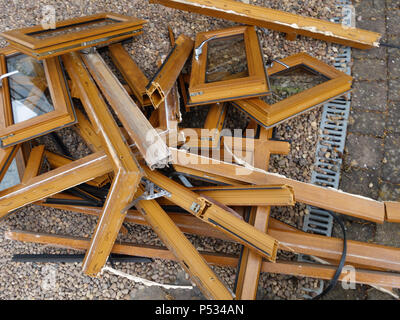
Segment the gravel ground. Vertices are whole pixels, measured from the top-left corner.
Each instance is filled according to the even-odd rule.
[[[174,290],[156,290],[159,295],[153,295],[141,285],[105,272],[101,277],[94,279],[83,275],[80,263],[64,264],[17,263],[9,261],[14,253],[72,253],[77,251],[11,241],[4,239],[4,231],[14,229],[86,237],[90,237],[95,227],[97,219],[90,216],[31,205],[20,209],[0,222],[0,299],[142,299],[152,297],[163,299],[176,298],[180,297]],[[55,7],[58,20],[106,11],[130,15],[146,19],[150,22],[144,27],[144,33],[124,46],[149,79],[157,71],[157,60],[170,51],[167,26],[171,26],[176,36],[183,33],[194,38],[197,32],[224,28],[235,25],[235,23],[149,4],[141,0],[97,1],[24,1],[18,0],[8,1],[0,0],[0,31],[39,24],[42,18],[42,8],[48,4]],[[287,156],[271,156],[270,170],[303,181],[309,181],[313,162],[320,118],[320,110],[314,110],[278,126],[276,130],[276,137],[291,141],[291,153]],[[338,48],[331,44],[301,37],[293,42],[287,42],[282,34],[262,29],[257,29],[265,58],[279,59],[295,53],[304,51],[328,63],[332,63]],[[301,299],[304,292],[301,287],[309,288],[317,286],[318,282],[312,279],[270,274],[263,274],[260,278],[259,299]],[[179,265],[173,262],[156,259],[151,263],[117,263],[116,267],[124,272],[164,283],[188,283],[187,277]],[[257,1],[253,3],[323,19],[329,19],[341,14],[336,7],[335,0],[326,0],[323,7],[320,1],[314,0]],[[189,236],[190,241],[200,250],[212,251],[236,254],[240,253],[240,246],[234,243],[194,236]],[[152,230],[143,226],[129,225],[129,235],[120,235],[119,239],[137,243],[156,245],[162,245]],[[72,128],[66,128],[56,133],[61,137],[74,158],[78,158],[89,153],[88,148]],[[294,209],[282,208],[274,208],[272,215],[294,226],[301,227],[302,217],[305,213],[305,207],[297,204]],[[212,267],[217,274],[228,287],[233,288],[236,270],[230,268]],[[36,140],[57,152],[51,138],[47,136]],[[233,107],[229,114],[242,120],[247,118]],[[53,286],[45,285],[51,275],[56,279]],[[294,258],[293,254],[285,255],[281,253],[279,258],[289,260]],[[197,114],[189,116],[200,119],[205,112],[199,109]],[[194,291],[187,292],[180,296],[187,299]],[[6,42],[0,39],[0,46],[5,46]],[[198,299],[199,295],[193,294],[193,299]]]

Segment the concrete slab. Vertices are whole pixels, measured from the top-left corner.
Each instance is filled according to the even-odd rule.
[[[345,148],[346,152],[345,158],[345,162],[347,166],[356,167],[367,169],[371,169],[375,170],[380,168],[381,163],[383,156],[383,139],[373,137],[349,133],[347,137],[346,146]]]
[[[352,108],[358,108],[364,110],[385,112],[387,105],[387,92],[388,88],[387,87],[386,82],[372,81],[369,82],[365,81],[359,81],[355,80],[353,84],[354,89],[352,93]]]
[[[396,184],[400,184],[400,134],[389,134],[385,139],[384,158],[382,168],[382,180],[390,182]]]
[[[391,133],[400,133],[400,102],[392,102],[391,104],[390,102],[388,109],[388,113],[386,129],[388,131]]]
[[[379,189],[378,191],[380,173],[379,170],[363,170],[356,168],[352,168],[347,171],[343,171],[342,174],[340,184],[340,189],[344,191],[353,193],[367,197],[377,199],[379,195]]]
[[[386,115],[382,113],[374,112],[365,112],[361,110],[357,109],[353,109],[350,113],[348,131],[354,133],[358,133],[366,135],[372,135],[378,137],[383,137],[385,132],[386,120]]]
[[[354,78],[360,81],[365,80],[371,81],[374,80],[385,80],[387,76],[387,65],[385,60],[373,59],[364,59],[360,60],[355,60],[353,65],[352,74]]]

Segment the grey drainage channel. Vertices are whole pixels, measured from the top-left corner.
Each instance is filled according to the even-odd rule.
[[[328,103],[323,106],[323,112],[320,127],[320,134],[318,143],[316,149],[316,157],[311,177],[311,183],[320,186],[338,189],[339,185],[342,162],[342,157],[346,141],[347,127],[351,103],[351,95],[349,93],[344,96]],[[325,210],[311,206],[306,206],[309,214],[305,215],[303,223],[303,231],[327,236],[331,236],[333,227],[333,217]],[[351,75],[351,48],[347,47],[340,47],[338,56],[335,60],[334,65],[339,70]],[[342,23],[348,26],[354,26],[355,11],[350,0],[338,0],[338,4],[342,9],[343,14]],[[319,294],[323,291],[323,281],[321,280],[318,289],[310,289],[304,288],[307,292]],[[304,255],[299,255],[298,261],[303,262],[316,262],[310,256]],[[336,17],[332,22],[340,23],[341,19]],[[307,299],[311,299],[311,295],[305,294],[303,297]]]

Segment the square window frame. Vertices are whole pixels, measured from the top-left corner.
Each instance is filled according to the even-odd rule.
[[[2,87],[0,87],[0,147],[5,148],[43,135],[67,126],[74,125],[77,121],[64,72],[59,57],[52,57],[43,61],[43,65],[54,110],[27,120],[13,124],[12,107],[8,78],[4,78]],[[0,75],[7,73],[6,59],[15,55],[23,54],[10,47],[0,49]]]
[[[271,76],[286,72],[292,69],[302,67],[311,72],[326,77],[328,80],[320,84],[293,95],[274,104],[269,104],[259,98],[231,101],[232,105],[243,111],[260,125],[267,129],[272,128],[294,117],[324,104],[332,100],[340,97],[351,91],[352,87],[353,78],[345,73],[305,53],[299,53],[279,60],[290,68],[287,68],[283,65],[275,62],[272,67],[268,69],[268,75]]]
[[[267,95],[271,93],[268,81],[268,75],[265,69],[264,59],[258,37],[254,27],[250,26],[239,26],[225,29],[199,33],[196,35],[195,48],[199,47],[202,42],[215,36],[215,39],[243,34],[244,38],[247,62],[249,76],[240,78],[219,81],[208,83],[205,82],[205,76],[207,65],[207,61],[208,41],[202,46],[202,52],[197,61],[193,54],[191,73],[188,91],[187,107],[214,103]]]

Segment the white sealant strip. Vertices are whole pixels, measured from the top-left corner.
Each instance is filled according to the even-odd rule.
[[[105,271],[109,271],[109,272],[114,274],[128,279],[135,282],[140,283],[141,283],[146,286],[157,286],[162,287],[166,289],[193,289],[193,286],[187,286],[171,285],[163,284],[156,282],[151,281],[146,279],[131,275],[121,271],[112,268],[107,266],[104,266],[101,272],[102,273]]]

